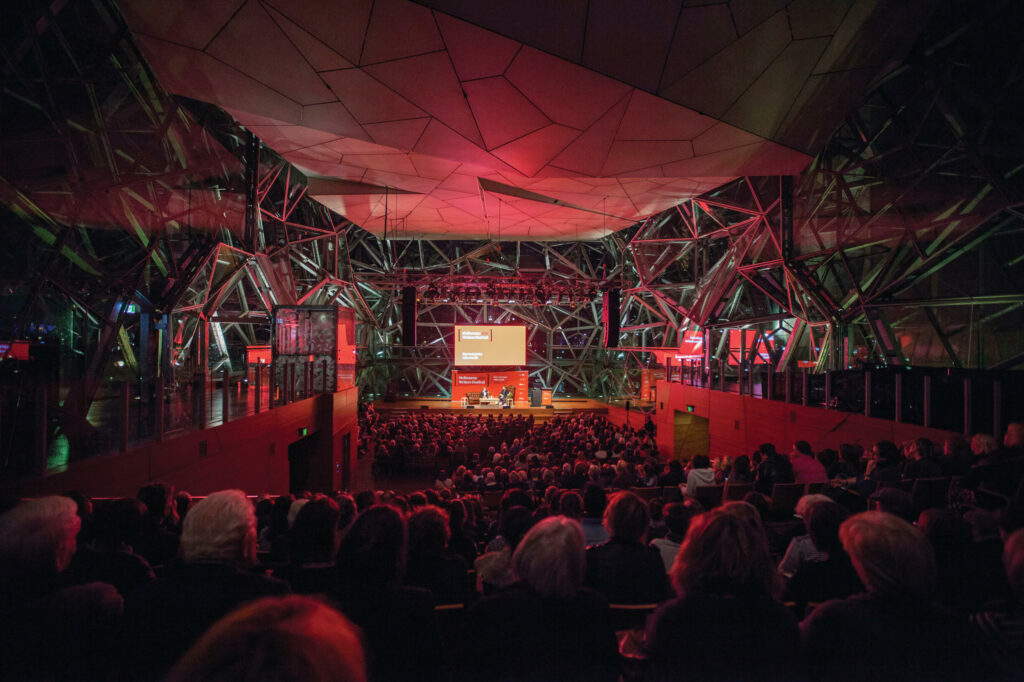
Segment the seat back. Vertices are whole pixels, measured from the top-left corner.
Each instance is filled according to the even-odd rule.
[[[710,486],[697,486],[692,495],[703,505],[706,510],[710,510],[721,505],[723,498],[725,485],[712,485]]]
[[[773,515],[777,518],[784,519],[791,517],[799,500],[803,495],[806,487],[804,483],[776,483],[773,488],[771,500],[771,507]]]
[[[648,617],[657,609],[658,604],[654,603],[647,604],[609,604],[613,629],[616,632],[638,628],[644,628]]]
[[[950,482],[950,478],[946,477],[920,478],[915,480],[911,494],[915,512],[919,514],[923,510],[931,508],[944,508],[948,505]]]
[[[662,489],[659,485],[658,487],[635,487],[631,489],[632,492],[646,502],[648,502],[652,499],[662,496]]]
[[[746,495],[754,490],[754,483],[726,483],[724,494],[724,501],[742,501]]]

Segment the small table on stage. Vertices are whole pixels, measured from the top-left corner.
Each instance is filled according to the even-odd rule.
[[[498,397],[481,397],[479,400],[480,407],[489,407],[496,408],[500,407],[500,403]]]

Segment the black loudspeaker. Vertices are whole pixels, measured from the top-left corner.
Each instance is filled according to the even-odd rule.
[[[535,387],[530,390],[530,401],[531,407],[542,407],[542,389],[539,387]]]
[[[603,344],[605,348],[617,348],[619,339],[620,329],[620,321],[619,317],[620,303],[620,291],[617,289],[612,289],[603,293],[602,298]]]
[[[402,288],[402,346],[416,346],[416,320],[417,312],[416,291],[415,287],[409,286]]]

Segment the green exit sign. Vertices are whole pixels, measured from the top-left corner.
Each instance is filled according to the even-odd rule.
[[[687,405],[686,408],[688,413],[694,413],[695,411],[695,406],[693,405]]]

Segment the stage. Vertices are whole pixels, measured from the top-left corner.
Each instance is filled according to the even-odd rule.
[[[381,400],[373,402],[374,407],[378,412],[405,413],[428,411],[464,415],[485,415],[489,416],[506,415],[533,415],[536,421],[544,421],[552,416],[585,412],[608,413],[609,405],[603,402],[587,399],[554,399],[551,406],[533,407],[521,403],[509,408],[487,405],[464,407],[448,398],[407,398],[389,402]]]

